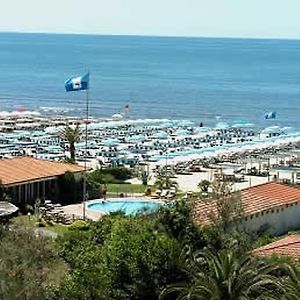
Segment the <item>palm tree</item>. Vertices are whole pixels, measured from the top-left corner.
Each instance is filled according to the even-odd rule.
[[[211,184],[208,180],[201,180],[203,181],[199,182],[198,187],[203,193],[207,193],[208,191],[208,189]]]
[[[279,293],[283,291],[281,283],[272,273],[278,268],[273,265],[267,264],[249,255],[240,258],[238,254],[230,249],[225,249],[216,254],[208,251],[199,253],[192,256],[192,260],[187,264],[185,270],[189,279],[178,284],[171,285],[162,291],[160,299],[164,299],[167,296],[173,296],[172,299],[183,300],[239,300],[262,299],[279,299]]]
[[[82,133],[80,129],[78,123],[74,128],[70,126],[67,124],[63,131],[62,130],[61,136],[68,144],[69,142],[70,153],[70,157],[72,162],[75,162],[75,143],[79,141]]]
[[[288,300],[296,300],[300,299],[300,269],[295,266],[291,265],[289,265],[287,266],[288,272],[288,277],[286,281],[284,283],[285,289],[286,287],[286,292],[283,298],[283,299]]]
[[[139,175],[139,177],[142,181],[142,184],[145,186],[149,185],[148,184],[148,182],[151,178],[151,176],[148,171],[143,170]]]

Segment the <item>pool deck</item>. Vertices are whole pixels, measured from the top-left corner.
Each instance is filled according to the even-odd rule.
[[[73,204],[71,205],[63,206],[63,209],[65,214],[70,216],[71,217],[83,219],[83,204]],[[87,204],[86,203],[86,213],[85,211],[86,218],[91,220],[96,221],[100,219],[104,214],[88,209]]]

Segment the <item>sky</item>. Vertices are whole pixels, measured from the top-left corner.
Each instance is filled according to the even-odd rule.
[[[300,0],[8,0],[10,1],[0,0],[0,31],[35,32],[68,33],[101,34],[130,35],[186,36],[217,37],[244,37],[277,38],[300,38]]]

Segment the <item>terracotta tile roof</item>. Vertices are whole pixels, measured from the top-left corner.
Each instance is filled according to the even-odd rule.
[[[278,208],[283,206],[292,204],[300,202],[300,189],[286,185],[275,182],[271,182],[242,190],[240,193],[244,212],[246,215],[250,215],[271,209]],[[215,201],[211,200],[206,203],[199,201],[195,205],[194,215],[197,223],[205,225],[210,223],[210,219],[209,214],[217,212]]]
[[[0,178],[4,185],[13,185],[45,178],[55,177],[63,174],[67,171],[76,172],[82,172],[84,169],[78,165],[37,159],[29,157],[15,157],[17,158],[5,159],[0,159]]]
[[[300,260],[300,234],[296,234],[294,235],[290,235],[284,238],[264,246],[256,249],[253,252],[253,254],[261,256],[282,255],[286,256],[290,256]]]

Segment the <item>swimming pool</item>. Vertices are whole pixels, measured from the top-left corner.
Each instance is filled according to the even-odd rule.
[[[103,202],[100,200],[87,205],[88,209],[99,212],[103,213],[108,214],[112,212],[123,211],[127,215],[134,215],[140,212],[143,213],[150,213],[154,212],[159,209],[162,203],[141,199],[121,198],[119,199],[107,200]]]

